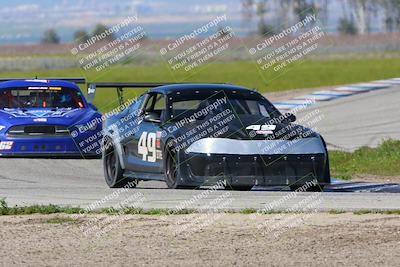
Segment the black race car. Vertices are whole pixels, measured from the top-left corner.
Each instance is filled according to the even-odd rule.
[[[269,101],[256,91],[236,86],[223,84],[119,84],[91,84],[90,89],[94,94],[96,87],[116,87],[122,102],[122,88],[153,87],[118,114],[107,117],[104,123],[103,160],[105,179],[109,187],[124,187],[129,181],[152,180],[165,181],[169,188],[194,188],[205,185],[221,184],[228,188],[238,190],[250,190],[254,185],[267,186],[288,186],[293,190],[308,184],[308,190],[319,190],[330,181],[328,154],[324,140],[319,134],[309,129],[292,123],[296,120],[294,114],[281,114]]]

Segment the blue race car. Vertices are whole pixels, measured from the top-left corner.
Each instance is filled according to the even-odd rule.
[[[78,157],[94,157],[101,156],[100,141],[102,137],[102,129],[101,116],[96,107],[86,100],[77,84],[86,83],[84,79],[72,79],[46,80],[35,79],[31,80],[5,79],[0,80],[0,157],[7,157]]]

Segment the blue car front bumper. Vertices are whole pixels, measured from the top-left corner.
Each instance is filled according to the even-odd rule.
[[[101,149],[93,146],[93,149],[81,149],[77,141],[71,137],[49,138],[44,139],[40,138],[6,138],[0,136],[0,157],[77,157],[81,158],[92,157],[101,157]]]

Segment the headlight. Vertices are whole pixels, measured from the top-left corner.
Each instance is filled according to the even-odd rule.
[[[7,128],[5,126],[1,125],[0,126],[0,133],[3,129]]]

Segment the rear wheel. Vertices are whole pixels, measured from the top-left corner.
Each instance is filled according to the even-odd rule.
[[[117,153],[114,146],[110,144],[108,149],[106,151],[105,155],[103,159],[103,165],[105,178],[107,185],[111,188],[120,188],[126,186],[129,181],[129,179],[123,177],[123,170],[121,167],[120,161]],[[132,182],[132,187],[135,187],[133,183]]]

